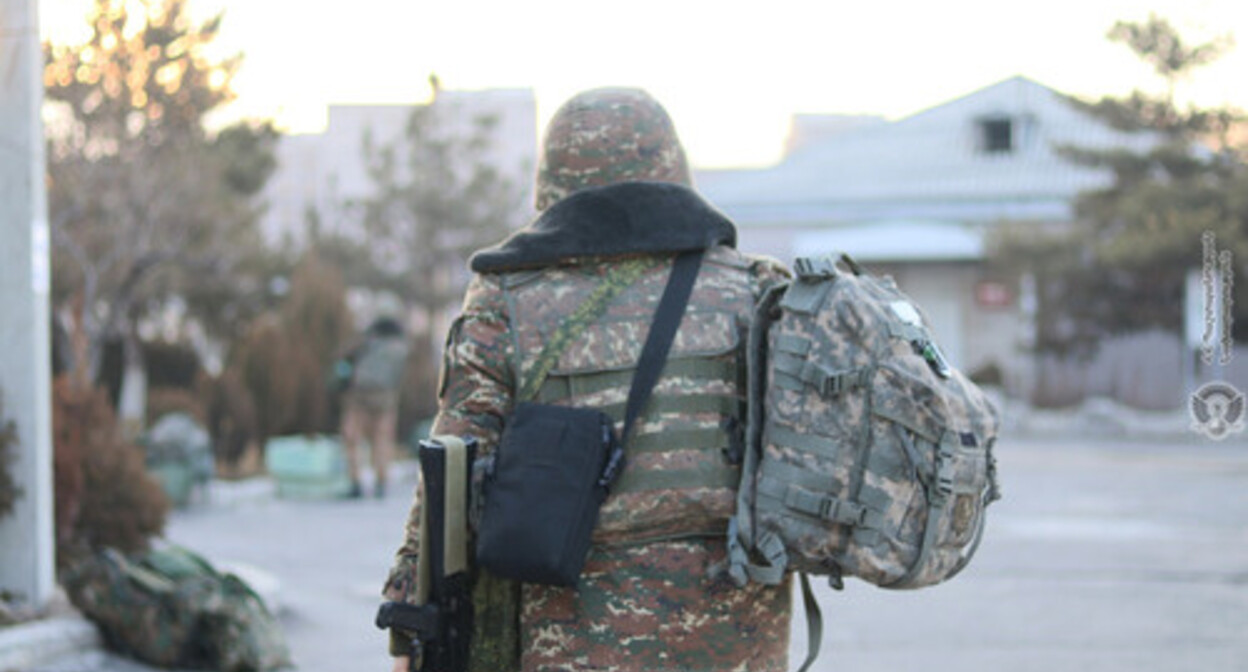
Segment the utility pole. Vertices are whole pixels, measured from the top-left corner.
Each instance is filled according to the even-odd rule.
[[[45,183],[45,154],[40,112],[43,98],[42,57],[35,0],[0,0],[0,392],[3,396],[3,419],[15,422],[18,437],[17,458],[10,466],[13,479],[23,490],[12,514],[0,520],[0,587],[38,609],[46,605],[55,590],[53,527],[53,492],[50,399],[49,289],[50,285],[49,233]]]

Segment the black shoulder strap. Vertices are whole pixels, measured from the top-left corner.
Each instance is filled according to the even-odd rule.
[[[626,444],[635,421],[648,400],[664,366],[675,334],[681,322],[699,270],[704,250],[682,252],[673,263],[669,279],[656,311],[633,378],[628,397],[621,446]]]

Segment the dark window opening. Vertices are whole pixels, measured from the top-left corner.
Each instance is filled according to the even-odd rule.
[[[1014,147],[1013,136],[1013,124],[1009,118],[995,118],[980,120],[981,134],[981,146],[983,151],[987,153],[1007,153],[1013,151]]]

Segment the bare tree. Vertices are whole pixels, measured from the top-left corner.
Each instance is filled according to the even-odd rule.
[[[105,341],[122,339],[129,369],[141,368],[135,324],[140,317],[171,294],[190,295],[218,281],[233,281],[232,273],[247,252],[259,248],[255,225],[258,211],[253,199],[274,167],[272,148],[277,135],[268,124],[240,124],[215,135],[205,131],[204,116],[233,99],[230,85],[240,63],[240,58],[212,59],[205,51],[219,33],[221,15],[195,26],[186,13],[187,0],[141,0],[142,15],[133,14],[124,0],[97,0],[86,18],[92,30],[85,44],[45,46],[45,83],[49,105],[50,217],[54,243],[54,297],[60,310],[73,316],[69,324],[75,356],[69,367],[81,386],[96,382]]]
[[[467,126],[456,122],[459,111],[438,98],[434,80],[435,98],[429,105],[416,108],[409,119],[403,139],[379,148],[366,138],[365,153],[374,193],[352,204],[361,211],[373,261],[390,279],[385,288],[397,291],[407,305],[421,315],[422,330],[413,335],[416,365],[433,359],[436,349],[435,336],[446,312],[453,309],[462,296],[468,277],[466,262],[471,252],[501,239],[525,214],[517,181],[525,166],[500,166],[490,158],[491,142],[498,118],[484,115],[471,119]],[[420,374],[425,403],[432,404],[435,365]],[[432,413],[432,406],[421,411]]]

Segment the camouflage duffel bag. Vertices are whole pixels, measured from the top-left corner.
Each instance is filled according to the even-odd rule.
[[[731,572],[735,581],[779,582],[787,570],[826,576],[839,588],[841,575],[853,576],[885,588],[918,588],[948,580],[969,562],[983,533],[986,505],[999,497],[992,451],[1000,427],[997,411],[979,388],[946,362],[917,306],[889,279],[868,274],[845,255],[846,271],[830,258],[796,260],[794,281],[765,295],[758,304],[749,344],[749,416],[746,457],[730,539]]]
[[[98,627],[106,644],[112,649],[156,666],[239,672],[262,672],[290,667],[290,657],[282,630],[259,596],[235,575],[216,571],[205,559],[186,549],[172,545],[129,557],[113,549],[103,549],[72,565],[61,578],[72,603]]]

